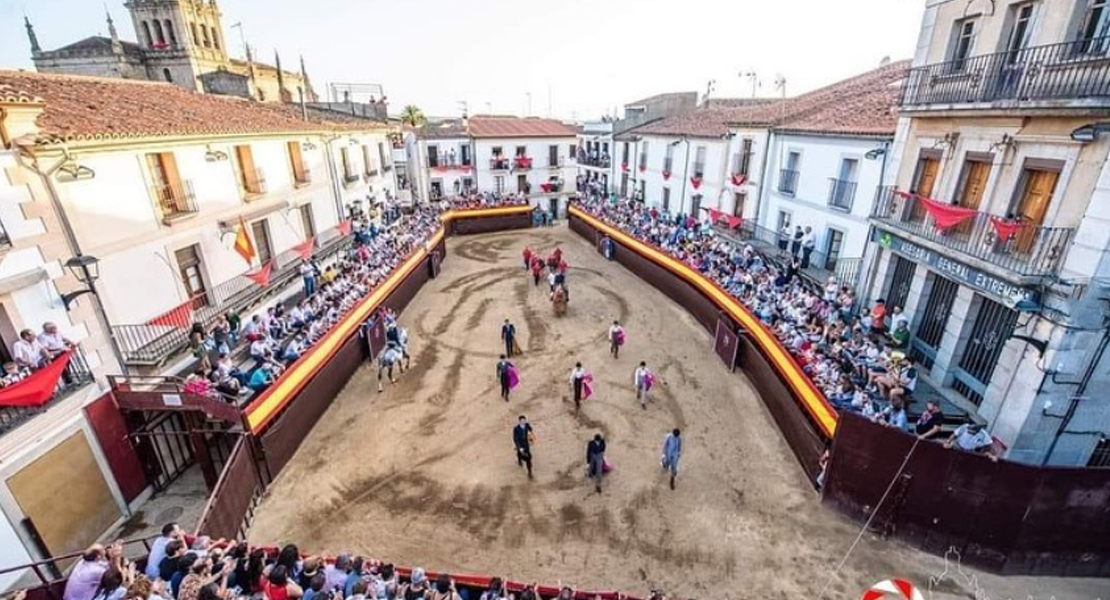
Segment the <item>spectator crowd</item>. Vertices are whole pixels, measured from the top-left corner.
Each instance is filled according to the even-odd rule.
[[[788,261],[782,267],[754,250],[752,246],[735,243],[719,236],[710,224],[686,215],[674,215],[628,199],[608,200],[593,194],[579,197],[576,201],[583,210],[689,265],[734,297],[770,329],[832,406],[929,439],[941,438],[944,419],[937,404],[929,402],[912,421],[907,410],[918,382],[918,369],[909,351],[909,318],[898,306],[889,311],[883,299],[877,299],[871,307],[860,309],[853,290],[830,277],[822,286],[799,276],[799,260]],[[989,446],[979,434],[974,451],[991,453]],[[962,450],[973,444],[969,437],[966,444],[956,443]],[[967,429],[960,431],[967,438]]]
[[[401,570],[390,564],[347,554],[334,557],[302,555],[296,545],[287,545],[280,549],[250,546],[246,543],[188,535],[176,524],[170,522],[152,542],[144,568],[124,557],[122,541],[106,547],[98,544],[88,548],[73,567],[64,590],[63,600],[230,600],[251,598],[257,600],[545,600],[570,600],[584,596],[569,586],[559,585],[557,594],[535,585],[510,587],[502,578],[494,577],[483,587],[459,585],[446,573],[432,577],[423,569]],[[660,592],[651,591],[651,600],[667,600]]]

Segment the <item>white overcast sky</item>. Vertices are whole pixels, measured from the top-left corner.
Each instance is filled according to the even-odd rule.
[[[282,53],[283,66],[295,68],[298,54],[303,54],[318,93],[330,82],[362,82],[383,84],[393,113],[412,102],[431,115],[457,116],[461,100],[468,103],[471,113],[526,113],[530,93],[533,115],[585,120],[613,112],[623,104],[653,94],[672,91],[704,91],[708,80],[717,80],[715,96],[751,96],[751,84],[738,74],[754,70],[762,81],[759,95],[773,95],[775,75],[785,76],[788,94],[794,95],[873,68],[886,56],[897,59],[911,56],[926,0],[222,0],[224,35],[234,56],[244,54],[237,30],[229,30],[231,23],[243,22],[248,41],[262,59],[272,63],[275,48]],[[107,34],[103,2],[96,0],[0,0],[0,68],[32,68],[22,21],[24,12],[32,19],[42,46],[47,50],[95,34]],[[123,38],[136,39],[122,0],[106,0]]]

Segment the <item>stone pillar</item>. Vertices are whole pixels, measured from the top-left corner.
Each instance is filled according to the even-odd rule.
[[[934,380],[942,386],[947,386],[951,381],[951,371],[958,363],[958,357],[965,347],[970,336],[974,313],[982,299],[969,288],[964,286],[959,286],[937,353],[936,359],[931,372]]]

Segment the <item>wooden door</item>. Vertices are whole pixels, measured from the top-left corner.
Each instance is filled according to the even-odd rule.
[[[922,157],[918,163],[917,179],[913,191],[923,197],[933,199],[933,195],[939,171],[939,166],[940,162],[937,158],[929,157]],[[926,212],[922,203],[918,202],[913,205],[910,218],[915,222],[919,222],[924,219]]]
[[[983,198],[991,168],[990,163],[975,161],[969,161],[965,167],[964,184],[959,202],[960,206],[974,210],[978,210]]]
[[[1054,171],[1027,170],[1023,175],[1024,183],[1022,195],[1014,215],[1027,224],[1018,231],[1015,248],[1018,252],[1027,253],[1031,251],[1035,243],[1039,228],[1042,226],[1058,180],[1059,173]]]

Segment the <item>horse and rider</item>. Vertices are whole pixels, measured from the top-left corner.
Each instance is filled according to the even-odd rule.
[[[386,344],[378,357],[378,391],[383,392],[383,375],[387,373],[391,383],[396,383],[393,372],[395,366],[399,367],[401,375],[409,366],[411,357],[408,351],[408,333],[406,329],[399,326],[396,321],[396,315],[390,312],[382,312],[385,320]]]

